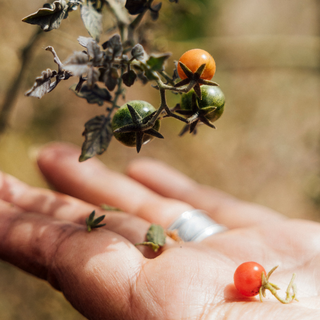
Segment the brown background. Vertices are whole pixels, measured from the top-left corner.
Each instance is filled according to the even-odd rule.
[[[161,132],[165,137],[164,141],[155,141],[143,147],[139,155],[132,149],[125,148],[114,140],[105,154],[99,158],[108,166],[121,172],[132,159],[146,156],[162,160],[202,183],[217,187],[242,199],[266,205],[290,217],[320,220],[320,151],[319,64],[320,60],[319,19],[320,9],[316,0],[253,0],[197,1],[180,1],[178,5],[164,1],[156,45],[173,53],[167,71],[184,51],[196,47],[208,50],[216,60],[217,70],[214,80],[219,83],[226,96],[225,114],[217,123],[217,130],[201,127],[197,136],[177,137],[182,125],[174,119],[164,119]],[[38,42],[10,117],[10,127],[0,139],[0,168],[32,185],[46,187],[35,165],[33,155],[38,147],[53,140],[68,141],[81,146],[83,139],[81,135],[84,122],[94,116],[104,112],[104,108],[88,104],[67,89],[75,82],[71,79],[62,84],[53,92],[40,100],[24,97],[23,93],[32,86],[35,77],[48,67],[55,68],[51,54],[43,49],[49,45],[54,46],[61,59],[66,59],[73,50],[82,50],[76,40],[78,35],[88,36],[80,21],[79,12],[74,12],[62,24],[60,29],[46,34]],[[0,314],[2,320],[25,319],[83,319],[63,298],[61,294],[51,289],[47,284],[4,263],[0,263]],[[20,68],[19,48],[23,47],[37,27],[21,23],[21,18],[41,7],[42,1],[0,0],[1,27],[0,32],[0,101],[3,101],[6,90]],[[173,28],[179,29],[174,20],[174,11],[179,5],[190,11],[189,16],[198,21],[199,34],[188,37],[188,32],[180,37],[176,31],[171,37],[169,31]],[[157,92],[148,85],[144,86],[138,84],[127,91],[127,100],[143,99],[157,106],[160,102]],[[176,96],[167,94],[172,107],[178,101]]]

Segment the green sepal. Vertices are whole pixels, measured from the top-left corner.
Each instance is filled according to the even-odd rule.
[[[99,216],[98,218],[94,219],[95,215],[95,210],[93,210],[89,216],[90,217],[86,218],[86,223],[88,232],[89,232],[93,229],[102,227],[106,225],[107,224],[100,224],[100,223],[105,217],[105,215]]]
[[[202,64],[196,71],[195,74],[196,74],[200,77],[204,70],[206,66],[206,64]]]
[[[186,78],[191,78],[193,77],[193,73],[186,65],[181,62],[179,62],[179,64],[182,70],[185,74],[188,77]]]

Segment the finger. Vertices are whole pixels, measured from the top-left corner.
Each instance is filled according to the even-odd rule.
[[[126,212],[140,217],[150,222],[161,224],[165,227],[171,224],[173,220],[183,212],[192,209],[191,206],[180,201],[161,197],[136,181],[131,179],[126,176],[108,169],[100,162],[96,159],[90,159],[83,163],[78,163],[78,158],[80,153],[79,149],[69,145],[55,143],[43,148],[39,154],[38,163],[40,169],[48,181],[58,190],[93,204],[98,205],[105,203],[111,206],[119,208]]]
[[[158,161],[144,158],[134,161],[127,167],[127,174],[132,178],[157,193],[163,196],[172,198],[187,202],[195,208],[201,209],[207,211],[212,218],[219,223],[223,224],[230,228],[246,227],[263,223],[274,223],[285,218],[281,215],[271,210],[261,206],[248,203],[237,199],[218,190],[211,187],[198,184],[194,181],[176,170]]]
[[[102,223],[107,224],[105,228],[121,235],[133,243],[138,243],[144,241],[146,233],[150,225],[148,222],[138,217],[119,212],[104,211],[93,205],[67,195],[63,195],[49,190],[31,187],[11,176],[0,172],[0,199],[9,203],[14,206],[18,207],[26,212],[35,212],[62,220],[66,220],[86,226],[85,220],[94,209],[96,212],[96,217],[106,215]]]
[[[56,288],[62,290],[67,299],[84,315],[89,319],[106,318],[124,318],[129,304],[133,286],[144,262],[143,256],[129,241],[112,232],[104,230],[88,233],[83,226],[35,214],[26,214],[20,210],[0,200],[0,258],[13,264],[28,272],[48,281]]]

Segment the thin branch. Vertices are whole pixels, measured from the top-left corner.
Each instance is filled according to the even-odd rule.
[[[13,107],[17,97],[18,92],[20,88],[21,82],[25,73],[27,69],[27,65],[29,61],[32,50],[35,44],[39,38],[39,36],[43,34],[42,30],[39,28],[30,38],[28,42],[25,47],[21,51],[21,63],[20,70],[16,77],[12,82],[7,91],[5,95],[4,101],[1,107],[0,116],[0,134],[5,131],[8,124],[8,120],[11,110]]]

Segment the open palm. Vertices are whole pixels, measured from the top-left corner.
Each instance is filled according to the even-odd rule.
[[[55,288],[62,291],[73,306],[89,319],[157,319],[161,320],[182,319],[320,319],[319,279],[320,273],[320,225],[314,222],[299,220],[289,220],[266,208],[242,202],[212,188],[199,185],[176,171],[156,161],[144,159],[131,163],[126,176],[109,170],[94,158],[80,165],[77,161],[79,150],[67,145],[53,144],[40,151],[38,164],[46,179],[61,193],[30,187],[4,173],[0,178],[0,258],[48,281]],[[183,212],[192,208],[203,209],[217,222],[225,225],[231,230],[210,237],[199,243],[179,243],[169,240],[160,253],[156,255],[147,247],[135,247],[134,244],[143,241],[151,222],[167,227]],[[256,261],[264,266],[267,271],[273,267],[279,265],[271,280],[285,290],[294,271],[297,275],[298,301],[285,306],[269,295],[262,304],[257,298],[245,298],[240,296],[233,285],[233,274],[237,266],[246,261]],[[93,209],[98,215],[105,214],[106,227],[87,233],[84,221]],[[103,203],[123,211],[104,211],[98,208]],[[278,295],[285,294],[283,289]]]

